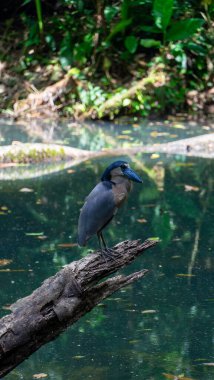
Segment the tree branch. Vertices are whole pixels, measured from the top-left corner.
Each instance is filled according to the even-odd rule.
[[[11,306],[12,313],[4,317],[0,320],[0,377],[7,374],[20,363],[44,344],[54,339],[70,325],[74,323],[86,313],[96,306],[99,302],[118,290],[123,287],[143,277],[149,270],[144,269],[138,272],[133,273],[128,276],[116,276],[106,280],[98,284],[101,279],[115,272],[119,269],[130,264],[133,260],[147,249],[156,245],[157,241],[151,240],[147,240],[143,243],[139,240],[133,241],[125,241],[115,246],[114,249],[117,254],[117,259],[105,262],[99,252],[88,255],[84,258],[71,263],[61,270],[56,275],[45,280],[43,284],[30,295],[24,298],[19,300]]]

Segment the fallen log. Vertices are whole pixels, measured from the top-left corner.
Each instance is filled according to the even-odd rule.
[[[90,151],[57,144],[29,143],[19,143],[1,147],[0,152],[0,180],[13,180],[18,179],[33,178],[48,174],[69,168],[86,160],[101,157],[113,157],[127,155],[134,155],[140,153],[163,153],[169,155],[183,155],[189,157],[214,158],[214,133],[193,137],[160,144],[134,146],[129,148],[120,147],[109,149],[104,149],[100,151]],[[44,163],[49,165],[43,166],[39,165]],[[38,164],[37,166],[33,164]]]
[[[210,133],[194,137],[177,140],[171,142],[149,145],[140,145],[126,148],[120,147],[108,149],[104,149],[100,151],[92,151],[75,148],[68,146],[56,144],[32,143],[14,143],[11,145],[5,146],[1,146],[0,153],[0,164],[16,163],[21,164],[27,164],[44,162],[84,160],[104,156],[115,156],[127,154],[148,153],[159,152],[169,154],[179,154],[189,156],[193,156],[209,158],[214,158],[214,133]]]
[[[152,87],[159,87],[163,86],[166,82],[166,78],[165,74],[162,69],[157,67],[151,70],[147,77],[145,77],[120,92],[115,94],[109,99],[104,102],[101,106],[97,107],[93,107],[89,110],[77,116],[77,120],[84,120],[89,118],[96,119],[96,118],[100,119],[104,116],[111,115],[114,110],[123,108],[130,104],[130,99],[132,99],[136,96],[138,92],[146,92],[149,86]]]
[[[19,300],[11,306],[12,313],[4,317],[0,321],[0,379],[4,376],[43,345],[48,342],[54,339],[69,326],[74,323],[93,308],[104,299],[121,288],[143,277],[149,271],[144,269],[126,276],[116,276],[99,283],[101,279],[115,272],[119,269],[130,264],[133,260],[141,254],[147,249],[155,246],[158,240],[147,240],[143,243],[139,240],[133,241],[125,241],[116,245],[114,249],[117,254],[117,259],[113,260],[105,261],[98,251],[89,255],[82,259],[73,262],[66,266],[54,276],[49,278],[37,289],[31,295]]]

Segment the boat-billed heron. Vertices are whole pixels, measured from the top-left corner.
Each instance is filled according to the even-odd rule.
[[[80,213],[78,225],[78,244],[81,246],[85,246],[88,240],[95,234],[97,234],[100,248],[103,255],[111,258],[113,255],[113,250],[108,248],[104,239],[102,231],[114,217],[117,211],[122,205],[127,198],[132,186],[132,181],[142,183],[142,179],[132,170],[127,162],[123,161],[116,161],[107,167],[101,178],[101,182],[99,182],[87,197]]]

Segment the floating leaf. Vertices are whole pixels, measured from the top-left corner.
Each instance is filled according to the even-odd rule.
[[[176,274],[177,277],[194,277],[197,275],[185,273],[179,273],[181,274]]]
[[[32,270],[18,269],[12,269],[6,268],[8,269],[0,269],[0,272],[23,272],[32,271]]]
[[[72,358],[78,360],[79,360],[85,357],[86,356],[80,355],[75,355],[77,356],[73,356]]]
[[[173,124],[172,127],[178,129],[186,129],[186,127],[182,124]]]
[[[184,185],[185,191],[189,192],[190,191],[195,191],[196,192],[200,190],[200,188],[196,186],[186,185]]]
[[[26,236],[40,236],[44,235],[44,232],[28,232],[30,233],[25,233]]]
[[[72,174],[76,172],[74,169],[69,169],[68,168],[67,173]]]
[[[157,137],[163,136],[167,136],[170,134],[167,132],[162,132],[152,131],[150,134],[151,136],[156,138]]]
[[[4,211],[8,211],[8,207],[6,206],[1,206],[1,210]]]
[[[130,130],[123,130],[122,133],[125,134],[132,134],[132,131]]]
[[[62,243],[58,244],[58,247],[63,248],[69,248],[74,247],[78,245],[77,243]]]
[[[48,238],[46,235],[40,235],[36,237],[38,238],[36,239],[43,240],[44,240]]]
[[[18,191],[23,192],[27,192],[25,193],[34,192],[34,190],[30,188],[22,188]]]
[[[147,223],[147,220],[143,218],[141,219],[137,219],[137,222],[142,223]]]
[[[144,310],[140,313],[145,314],[152,314],[157,313],[157,310],[156,310],[150,309],[152,310]]]
[[[130,136],[124,135],[119,135],[118,134],[117,139],[128,140],[132,140],[134,139]]]
[[[149,157],[152,159],[156,159],[160,157],[160,155],[156,153],[154,153]]]
[[[208,363],[203,363],[204,366],[214,366],[214,363],[212,362]]]
[[[4,266],[10,264],[12,261],[13,260],[7,259],[0,259],[0,266]]]

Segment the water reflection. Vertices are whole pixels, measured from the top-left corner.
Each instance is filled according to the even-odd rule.
[[[134,160],[131,167],[142,175],[144,182],[142,186],[135,186],[127,204],[120,211],[105,233],[108,243],[114,244],[121,240],[158,236],[162,239],[158,247],[147,252],[127,269],[126,273],[145,267],[150,269],[150,273],[142,280],[116,294],[83,318],[55,341],[45,346],[6,377],[9,379],[29,379],[35,373],[47,373],[49,379],[93,379],[98,380],[129,379],[161,380],[172,374],[183,374],[187,377],[200,380],[210,380],[214,378],[213,367],[202,364],[213,362],[213,275],[214,267],[213,258],[214,240],[213,161],[192,158],[185,161],[182,157],[165,160],[164,155],[152,160],[148,155],[140,155]],[[67,171],[37,179],[1,182],[1,222],[0,259],[13,260],[10,264],[0,267],[1,316],[7,313],[6,306],[18,298],[28,294],[47,277],[52,275],[65,264],[86,254],[88,248],[82,250],[76,246],[76,228],[79,210],[85,197],[99,179],[100,175],[109,162],[109,158],[86,162]],[[90,249],[96,248],[97,242],[95,238],[90,241]]]

